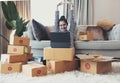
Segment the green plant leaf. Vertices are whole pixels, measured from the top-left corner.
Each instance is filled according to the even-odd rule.
[[[16,20],[19,15],[15,4],[13,1],[8,1],[7,3],[9,8],[10,16],[12,19],[12,20]]]
[[[4,16],[5,16],[5,20],[6,19],[9,21],[11,21],[9,17],[9,16],[8,12],[9,14],[8,10],[9,11],[6,3],[2,1],[1,3]]]
[[[5,24],[8,29],[11,30],[13,29],[8,23],[6,20]]]

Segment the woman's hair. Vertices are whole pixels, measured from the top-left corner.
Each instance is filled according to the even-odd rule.
[[[67,18],[66,20],[65,16],[61,16],[58,22],[58,25],[60,21],[64,21],[68,26]]]

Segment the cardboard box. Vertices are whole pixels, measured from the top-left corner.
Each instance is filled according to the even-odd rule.
[[[27,53],[31,54],[31,46],[26,46],[27,50],[28,48]]]
[[[93,40],[93,34],[90,32],[85,33],[87,34],[80,34],[79,39],[82,40],[89,40],[87,41]]]
[[[31,52],[29,51],[30,49],[30,47],[24,46],[11,45],[8,45],[8,48],[7,53],[10,54],[14,53],[15,54],[23,54]]]
[[[27,59],[29,60],[33,58],[33,53],[27,53],[29,54],[25,54],[27,55]]]
[[[22,72],[27,75],[30,76],[34,77],[35,76],[42,76],[47,75],[47,70],[46,66],[39,63],[36,63],[32,62],[34,63],[30,63],[23,65],[22,66]]]
[[[28,55],[24,54],[1,54],[1,62],[7,63],[5,62],[10,63],[23,62],[27,62],[27,57],[26,56]]]
[[[77,54],[79,55],[75,55],[79,58],[80,58],[80,71],[89,73],[94,74],[101,74],[110,72],[112,69],[112,64],[110,64],[114,61],[117,61],[114,59],[111,58],[113,57],[101,56],[100,54],[96,55],[98,54],[95,54],[91,55],[93,54],[88,55],[82,54]]]
[[[75,49],[73,48],[57,48],[45,47],[44,50],[44,59],[47,60],[61,60],[72,61],[74,57]]]
[[[21,72],[22,68],[22,63],[0,63],[0,73],[8,74],[9,73]]]
[[[24,37],[22,37],[14,36],[14,39],[13,44],[15,45],[28,46],[30,45],[30,38]]]
[[[75,59],[71,61],[66,61],[52,60],[48,60],[46,64],[48,71],[48,73],[55,74],[55,73],[59,73],[67,71],[77,70],[78,68],[78,60],[75,60]]]
[[[111,61],[104,61],[106,62],[102,61],[98,61],[86,60],[80,60],[81,62],[79,63],[81,63],[80,67],[80,71],[94,74],[101,74],[110,72],[112,69]]]
[[[88,40],[88,39],[87,35],[80,35],[79,38],[81,40]]]

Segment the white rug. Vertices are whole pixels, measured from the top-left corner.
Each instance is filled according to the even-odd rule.
[[[27,76],[22,73],[5,74],[0,74],[0,83],[120,83],[120,62],[114,62],[112,63],[113,67],[112,72],[108,73],[109,74],[104,74],[100,75],[100,74],[93,75],[88,73],[84,73],[79,71],[74,71],[61,73],[52,75],[48,75],[40,77],[31,77]]]

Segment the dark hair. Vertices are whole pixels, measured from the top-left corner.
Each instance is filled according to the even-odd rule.
[[[58,22],[58,25],[60,21],[65,21],[63,22],[67,23],[68,26],[67,18],[66,20],[65,16],[61,16]]]

